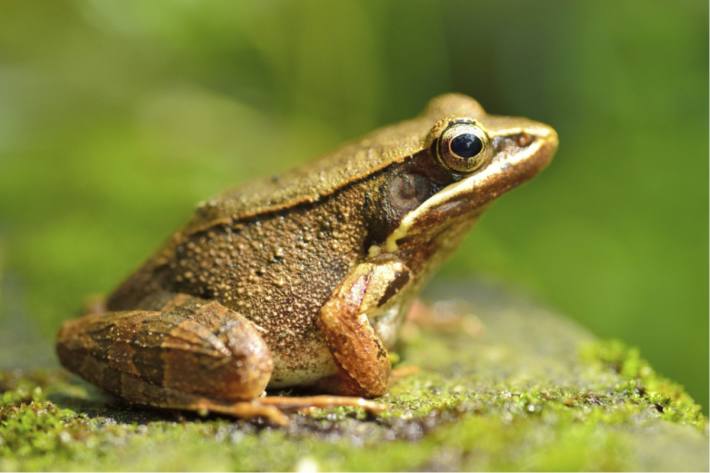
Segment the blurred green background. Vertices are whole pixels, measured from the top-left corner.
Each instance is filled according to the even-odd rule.
[[[0,262],[1,286],[0,364],[53,363],[52,338],[61,320],[75,315],[85,294],[108,291],[190,216],[194,203],[254,176],[269,174],[307,160],[380,125],[415,115],[438,92],[459,91],[474,96],[491,112],[532,117],[553,124],[561,136],[561,148],[553,165],[532,183],[506,196],[495,205],[438,277],[442,278],[482,277],[524,292],[577,320],[602,337],[615,337],[637,345],[660,371],[686,385],[694,397],[708,408],[708,7],[706,1],[367,1],[218,2],[176,1],[2,1],[0,17]]]

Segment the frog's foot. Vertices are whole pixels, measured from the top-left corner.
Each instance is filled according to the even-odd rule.
[[[361,408],[367,412],[373,414],[377,414],[385,411],[385,405],[359,397],[324,395],[315,395],[313,396],[270,396],[257,399],[256,402],[264,405],[277,407],[283,411],[295,410],[300,411],[315,408],[350,407]]]
[[[372,414],[380,413],[385,409],[384,405],[363,398],[342,396],[318,395],[316,396],[271,396],[259,398],[249,401],[230,403],[219,402],[206,399],[200,399],[188,405],[180,406],[184,410],[196,411],[201,414],[213,413],[247,419],[260,417],[275,425],[284,426],[290,422],[286,412],[298,412],[305,413],[315,408],[350,407],[361,408]]]
[[[399,380],[416,374],[420,372],[419,366],[413,365],[406,365],[404,366],[399,366],[393,369],[391,373],[390,380],[391,384]]]
[[[407,315],[403,331],[404,336],[412,336],[420,329],[450,333],[464,333],[473,337],[478,337],[483,333],[484,327],[481,321],[471,312],[471,308],[467,303],[453,300],[440,302],[432,306],[417,298],[413,303]]]
[[[243,419],[262,418],[266,419],[269,423],[280,426],[285,426],[289,424],[289,420],[282,410],[277,407],[265,404],[258,400],[229,403],[218,402],[205,399],[200,399],[194,403],[183,407],[184,410],[195,411],[202,415],[206,415],[210,413],[214,413]]]

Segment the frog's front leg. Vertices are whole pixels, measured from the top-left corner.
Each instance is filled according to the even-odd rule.
[[[386,308],[390,300],[406,286],[410,279],[409,271],[405,265],[394,257],[382,256],[356,266],[335,290],[327,303],[322,307],[319,322],[326,341],[340,370],[338,374],[320,382],[323,387],[339,394],[356,395],[368,397],[380,396],[387,391],[391,368],[387,349],[371,324],[368,315]]]

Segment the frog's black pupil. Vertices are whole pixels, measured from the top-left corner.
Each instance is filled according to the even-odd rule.
[[[482,150],[483,146],[481,139],[474,134],[470,133],[462,133],[455,137],[451,142],[450,148],[454,153],[463,158],[470,158],[477,155]]]

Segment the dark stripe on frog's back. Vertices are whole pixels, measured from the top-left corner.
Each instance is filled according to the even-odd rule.
[[[332,195],[356,181],[369,177],[393,164],[401,163],[425,148],[430,131],[439,120],[457,116],[480,117],[486,114],[479,104],[472,98],[457,94],[445,94],[432,99],[422,113],[411,119],[377,129],[305,165],[287,172],[280,176],[252,181],[240,187],[223,193],[218,198],[204,203],[186,227],[185,234],[199,231],[233,218],[244,219],[315,202]]]
[[[197,232],[223,222],[228,222],[235,218],[241,220],[290,209],[302,205],[312,204],[337,193],[353,183],[367,178],[393,164],[400,163],[424,148],[424,139],[436,120],[427,114],[419,117],[376,130],[316,160],[277,176],[254,180],[220,195],[217,199],[209,200],[200,205],[185,229],[186,234]]]

